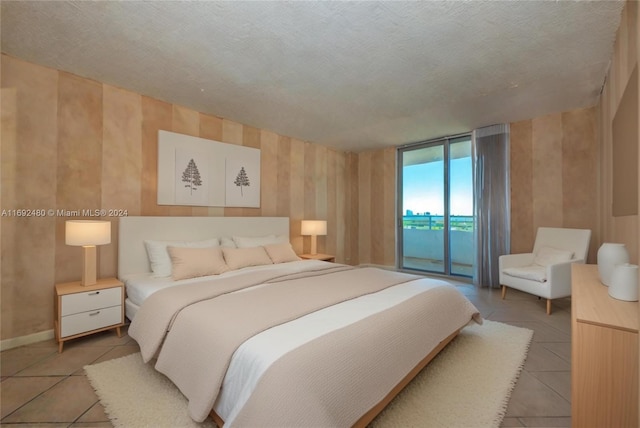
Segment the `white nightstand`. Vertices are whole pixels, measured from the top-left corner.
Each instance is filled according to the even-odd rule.
[[[55,333],[59,346],[59,352],[62,352],[64,342],[73,339],[106,330],[115,328],[119,338],[121,334],[120,327],[124,325],[124,286],[122,282],[115,278],[98,279],[97,284],[83,287],[79,281],[55,284],[56,299],[55,306]]]
[[[324,254],[302,254],[298,256],[303,259],[315,260],[319,260],[331,262],[335,262],[335,257],[334,255]]]

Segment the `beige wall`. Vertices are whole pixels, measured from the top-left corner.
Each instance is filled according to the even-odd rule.
[[[351,206],[351,169],[356,158],[349,154],[188,109],[105,84],[2,55],[2,138],[1,157],[2,163],[1,210],[42,209],[46,210],[123,209],[132,215],[290,216],[291,220],[291,240],[298,253],[309,251],[310,241],[300,236],[300,220],[319,218],[328,220],[328,236],[318,238],[318,250],[336,255],[338,261],[348,263],[357,258],[350,236]],[[48,330],[53,327],[53,283],[80,279],[82,249],[64,244],[64,216],[52,216],[19,218],[4,215],[1,222],[1,339],[7,339]],[[161,206],[156,205],[157,153],[157,134],[160,129],[261,149],[261,207],[256,209],[205,207]],[[117,267],[117,220],[111,217],[113,229],[112,244],[99,247],[99,276],[115,276]]]
[[[531,251],[538,227],[558,227],[591,229],[592,233],[589,262],[595,262],[598,238],[597,209],[597,163],[596,118],[595,107],[544,116],[539,118],[512,123],[510,127],[511,235],[511,253],[519,253]]]
[[[358,247],[356,252],[359,256],[359,263],[368,263],[380,265],[395,266],[395,238],[396,194],[396,147],[391,147],[381,150],[362,152],[358,154],[358,174],[354,181],[358,182],[358,203],[356,208],[358,220],[357,228],[358,232]]]
[[[601,242],[617,242],[625,244],[629,252],[632,263],[638,263],[640,235],[637,215],[613,217],[612,212],[612,143],[612,123],[629,78],[640,57],[640,30],[638,22],[640,18],[638,1],[628,1],[622,13],[621,24],[616,36],[614,54],[598,107],[599,137],[599,187],[600,191],[599,222],[601,233]],[[640,127],[640,116],[637,122]]]

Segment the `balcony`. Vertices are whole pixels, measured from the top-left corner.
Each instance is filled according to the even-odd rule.
[[[412,216],[404,217],[403,240],[403,267],[407,268],[441,273],[445,273],[444,258],[444,233],[442,216]],[[475,259],[473,224],[473,217],[467,216],[451,216],[450,227],[451,274],[472,277],[473,273],[473,267]]]

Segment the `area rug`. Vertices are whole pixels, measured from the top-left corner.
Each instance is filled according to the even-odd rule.
[[[509,398],[524,363],[533,332],[527,329],[485,320],[483,325],[469,325],[402,391],[372,423],[372,427],[380,428],[395,427],[476,427],[499,427],[507,408]],[[129,428],[156,427],[215,427],[214,422],[196,423],[188,416],[186,399],[168,379],[143,362],[140,355],[136,353],[128,356],[85,367],[85,371],[107,414],[115,427]]]

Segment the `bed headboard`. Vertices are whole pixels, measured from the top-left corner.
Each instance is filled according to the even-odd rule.
[[[289,217],[171,217],[149,216],[128,216],[119,218],[118,267],[118,277],[122,278],[125,274],[151,272],[144,241],[149,240],[174,241],[192,241],[203,240],[216,237],[230,237],[234,236],[255,237],[273,234],[290,236]]]

